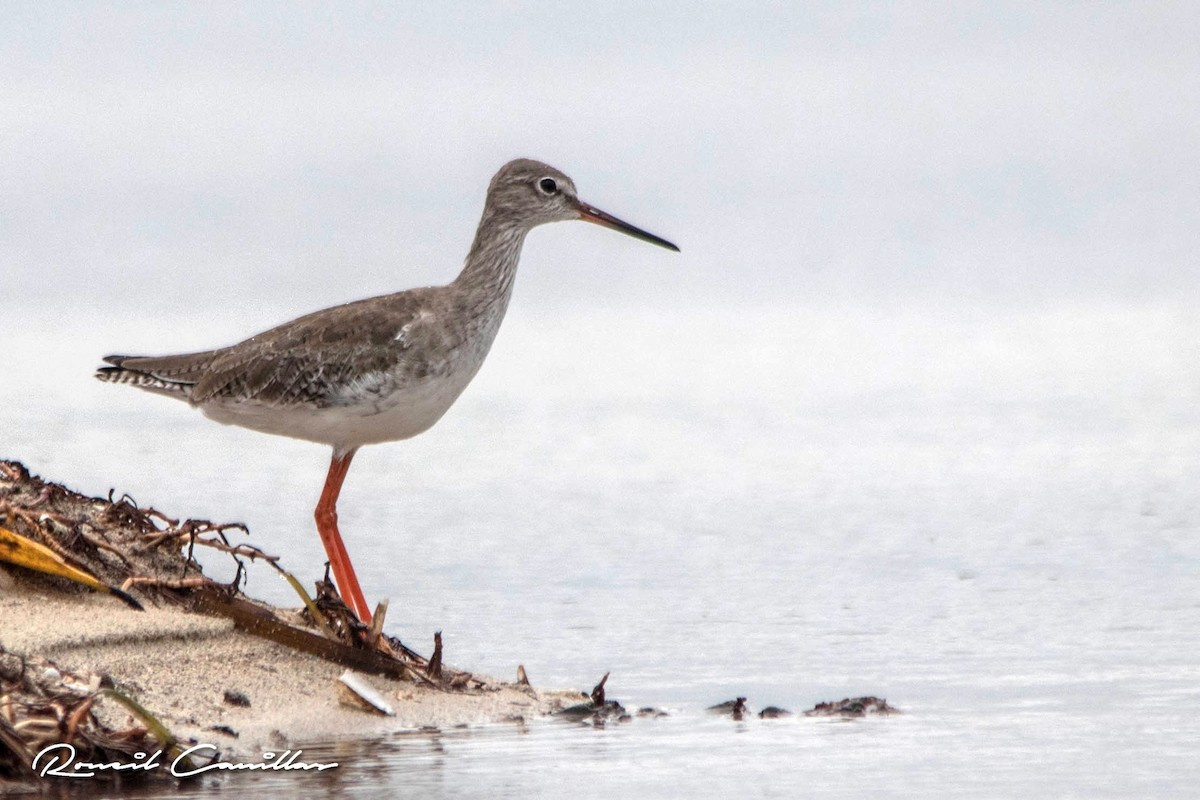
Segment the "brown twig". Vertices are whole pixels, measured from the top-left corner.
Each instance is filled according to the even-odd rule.
[[[387,656],[377,651],[354,647],[287,624],[275,618],[272,613],[249,602],[209,588],[194,590],[192,600],[197,609],[233,619],[238,626],[250,633],[311,654],[363,671],[403,678],[430,685],[432,681],[407,662]]]
[[[121,586],[122,591],[127,591],[134,586],[176,590],[195,589],[209,586],[220,587],[218,583],[206,577],[200,577],[176,579],[159,578],[144,576],[131,576],[124,581]]]
[[[366,639],[367,646],[374,648],[378,645],[389,605],[389,601],[386,598],[378,603],[370,624]]]
[[[95,548],[111,553],[121,560],[127,567],[132,563],[122,550],[101,538],[82,529],[81,526],[79,533],[81,537]]]
[[[611,673],[607,672],[593,689],[590,696],[593,705],[599,707],[605,705],[605,684]]]
[[[90,695],[80,702],[69,716],[66,723],[65,743],[72,744],[81,724],[85,721],[96,699],[96,695]]]
[[[425,671],[427,676],[434,681],[441,681],[442,677],[442,658],[443,650],[442,635],[441,631],[434,632],[434,650],[428,661]]]

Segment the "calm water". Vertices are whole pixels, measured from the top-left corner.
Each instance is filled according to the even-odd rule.
[[[368,597],[391,597],[390,630],[425,651],[435,630],[444,629],[448,661],[507,677],[522,663],[536,685],[589,687],[610,669],[609,694],[630,706],[663,706],[672,716],[594,730],[553,722],[397,736],[384,742],[308,748],[305,755],[335,754],[344,766],[330,775],[228,781],[214,791],[309,787],[347,797],[400,796],[677,796],[1186,797],[1200,778],[1200,366],[1200,322],[1182,307],[1096,307],[981,313],[972,309],[647,311],[537,313],[518,303],[480,377],[442,423],[423,438],[360,452],[340,501],[343,529]],[[257,323],[204,319],[112,323],[88,316],[9,318],[2,341],[16,351],[0,391],[0,452],[84,491],[102,494],[112,485],[169,513],[249,523],[255,542],[311,578],[324,558],[309,516],[327,465],[323,448],[218,426],[180,404],[89,380],[101,352],[196,348],[234,339],[291,315],[281,308]],[[797,710],[855,693],[883,695],[906,714],[855,722],[710,718],[703,708],[736,695]],[[252,571],[249,592],[290,604],[289,591],[267,569]]]

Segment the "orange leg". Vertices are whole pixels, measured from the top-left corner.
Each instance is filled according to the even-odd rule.
[[[340,454],[335,450],[322,493],[314,514],[318,530],[327,553],[337,587],[346,603],[363,622],[369,624],[371,620],[371,615],[338,529],[336,503],[355,450]]]

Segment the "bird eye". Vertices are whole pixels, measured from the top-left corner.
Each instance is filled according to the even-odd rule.
[[[554,179],[547,177],[540,179],[537,185],[542,192],[547,195],[555,194],[558,190],[558,186]]]

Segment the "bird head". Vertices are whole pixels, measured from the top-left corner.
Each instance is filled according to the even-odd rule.
[[[528,228],[551,222],[571,220],[582,220],[608,227],[634,237],[676,251],[680,250],[674,244],[623,221],[579,199],[575,185],[571,178],[553,167],[531,159],[518,159],[508,163],[495,174],[489,187],[486,208],[493,214]]]

